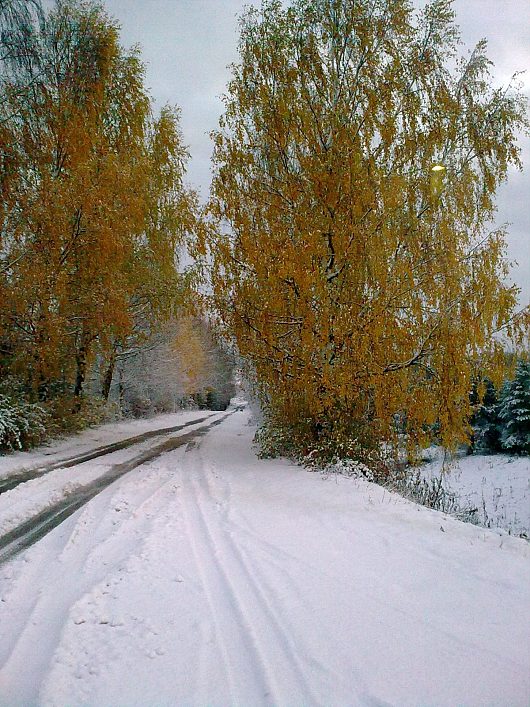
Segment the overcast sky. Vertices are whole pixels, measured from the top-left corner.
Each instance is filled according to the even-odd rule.
[[[260,3],[250,0],[103,0],[109,14],[118,20],[122,29],[121,37],[124,45],[140,44],[147,67],[147,83],[158,106],[168,103],[179,105],[182,111],[181,127],[192,157],[188,173],[188,181],[206,196],[210,180],[211,143],[207,133],[217,127],[217,121],[222,109],[221,97],[229,76],[228,64],[237,60],[238,16],[246,5]],[[493,70],[496,84],[504,84],[515,71],[528,70],[523,78],[526,94],[530,96],[530,0],[454,0],[454,7],[464,43],[463,52],[473,47],[480,38],[487,37],[489,45],[488,55],[495,65]],[[530,302],[530,140],[526,138],[522,144],[526,169],[522,174],[514,171],[499,193],[498,223],[511,222],[508,231],[509,258],[519,261],[512,273],[512,280],[522,288],[521,304]]]

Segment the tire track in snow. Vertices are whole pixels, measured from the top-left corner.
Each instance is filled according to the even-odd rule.
[[[90,595],[102,584],[106,583],[103,593],[107,593],[113,582],[121,581],[119,565],[133,557],[142,558],[143,536],[160,514],[161,506],[156,501],[159,496],[167,500],[167,484],[176,484],[173,475],[162,483],[155,476],[155,480],[140,476],[140,483],[153,483],[157,486],[146,495],[138,506],[131,506],[132,514],[120,516],[119,526],[109,528],[109,505],[113,506],[119,492],[104,494],[111,482],[98,490],[95,496],[85,500],[85,504],[66,528],[66,537],[58,535],[55,540],[57,562],[48,565],[49,552],[38,553],[32,565],[35,584],[54,588],[61,587],[61,591],[44,591],[24,598],[18,593],[16,580],[2,604],[4,609],[10,610],[12,598],[16,599],[16,610],[23,620],[12,625],[16,630],[2,636],[2,649],[0,653],[0,683],[2,687],[2,699],[7,699],[7,704],[37,704],[43,682],[59,646],[73,610],[85,596]],[[232,411],[219,419],[199,429],[166,442],[149,451],[149,458],[144,458],[145,453],[125,463],[135,462],[134,468],[170,451],[184,447],[195,439],[200,438],[230,415]],[[140,520],[140,532],[136,523],[136,533],[128,532],[125,526],[133,517]],[[73,585],[64,582],[64,578],[73,575],[82,579]],[[112,483],[130,471],[121,464],[121,473],[112,478]],[[137,479],[135,480],[135,499],[138,495]],[[123,543],[123,534],[130,542]],[[150,505],[153,512],[146,513]]]
[[[184,499],[183,512],[190,544],[210,609],[211,617],[220,650],[229,690],[231,704],[277,704],[277,700],[273,698],[270,677],[256,646],[256,642],[246,616],[242,611],[233,585],[219,555],[222,551],[211,533],[198,486],[191,473],[185,481],[186,498]],[[199,672],[204,675],[208,675],[203,666],[199,666]],[[199,691],[205,691],[206,685],[199,686]]]
[[[163,454],[174,450],[188,443],[192,440],[204,436],[210,429],[219,424],[236,410],[228,412],[213,422],[198,429],[176,437],[166,440],[158,445],[147,450],[124,462],[112,465],[108,471],[89,483],[77,489],[71,494],[64,497],[52,506],[35,515],[3,535],[0,539],[0,564],[10,559],[23,550],[29,547],[56,527],[120,477],[142,465],[155,459]]]
[[[296,685],[295,700],[303,699],[305,704],[317,705],[321,704],[309,687],[306,675],[307,670],[316,668],[322,671],[322,666],[312,660],[312,666],[305,666],[299,657],[299,648],[284,627],[284,623],[275,610],[273,604],[263,587],[270,583],[265,581],[264,573],[260,572],[256,562],[251,562],[249,553],[244,550],[234,537],[234,532],[226,530],[226,526],[232,526],[239,533],[239,526],[229,521],[229,511],[231,495],[230,485],[217,474],[213,467],[201,464],[201,480],[208,496],[213,499],[217,494],[211,479],[217,479],[216,484],[222,496],[222,500],[219,506],[222,512],[223,525],[222,532],[226,541],[231,547],[234,556],[239,563],[251,589],[255,594],[261,606],[263,617],[262,627],[263,633],[267,634],[271,643],[275,645],[274,655],[283,654],[275,670],[275,674],[285,671],[288,684]],[[291,703],[294,695],[290,694],[283,698]],[[282,566],[282,575],[286,578],[291,579]],[[300,587],[296,587],[296,592],[300,594]],[[273,596],[271,587],[270,596]]]
[[[281,585],[292,597],[300,597],[315,580],[320,580],[324,577],[334,582],[337,578],[288,552],[279,546],[265,541],[261,535],[231,520],[230,524],[235,528],[238,539],[238,547],[246,562],[253,567],[253,573],[257,578],[257,586],[263,585],[262,593],[266,596],[268,590],[272,595]],[[305,650],[306,671],[312,675],[322,675],[324,681],[335,686],[336,690],[340,685],[346,695],[348,691],[348,684],[344,678],[344,674],[317,656],[310,646],[297,645],[294,639],[287,641],[303,675],[304,663],[298,657]],[[289,626],[291,617],[287,610],[284,616],[276,616],[276,623],[285,635],[290,636],[283,626]],[[295,581],[291,573],[287,571],[286,566],[292,564],[305,573],[304,581]],[[314,612],[312,620],[317,623],[317,632],[329,633],[327,627],[320,623],[318,612]],[[338,602],[341,598],[340,594],[333,600]],[[271,570],[275,579],[271,582]],[[362,683],[360,673],[357,680]],[[262,569],[267,566],[267,572]],[[320,703],[315,699],[314,704]]]
[[[24,620],[17,628],[16,635],[4,638],[0,663],[0,681],[2,685],[2,699],[12,699],[12,704],[37,704],[44,677],[48,674],[65,627],[68,623],[74,607],[103,583],[107,589],[111,586],[113,573],[121,564],[135,556],[141,556],[141,551],[147,531],[167,504],[167,485],[176,483],[174,478],[162,479],[156,477],[145,480],[148,485],[155,485],[154,489],[146,489],[146,493],[139,505],[132,507],[130,515],[120,515],[119,524],[109,533],[99,520],[109,519],[108,507],[116,504],[117,492],[108,497],[100,496],[95,507],[91,504],[83,509],[62,540],[57,563],[50,567],[46,566],[46,556],[39,564],[38,581],[52,587],[60,584],[61,575],[66,573],[85,579],[76,585],[65,584],[60,594],[43,592],[20,613]],[[131,534],[126,527],[133,518],[138,522],[138,511],[152,510],[151,514],[140,513],[142,533]],[[94,563],[94,554],[99,554],[104,561]],[[94,542],[94,533],[101,536],[100,542]],[[123,543],[123,535],[130,540]],[[135,497],[139,488],[135,485]]]
[[[151,439],[179,431],[189,426],[203,422],[217,413],[213,412],[202,417],[174,426],[150,431],[112,443],[98,447],[83,453],[61,459],[55,462],[23,470],[17,473],[12,473],[7,477],[0,479],[0,494],[13,489],[23,483],[40,477],[56,469],[69,468],[136,445]]]
[[[230,534],[223,526],[220,510],[224,510],[226,498],[220,500],[208,480],[209,475],[201,459],[200,452],[196,450],[196,473],[190,479],[190,488],[195,502],[196,516],[190,523],[190,538],[200,530],[200,547],[196,548],[196,554],[205,585],[223,654],[228,678],[231,683],[232,695],[235,700],[278,704],[287,703],[320,704],[309,689],[303,666],[297,655],[296,646],[283,628],[270,600],[261,588],[254,575],[253,569]],[[236,679],[243,674],[253,674],[257,679],[253,694],[240,694],[241,689],[248,689],[247,684]],[[234,625],[239,625],[239,636],[234,635],[226,632]],[[208,558],[216,568],[214,573],[208,571]],[[238,655],[241,664],[235,664],[234,653]],[[234,644],[232,651],[227,643]],[[223,610],[219,616],[219,605]]]

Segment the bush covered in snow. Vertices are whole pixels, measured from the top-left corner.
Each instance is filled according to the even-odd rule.
[[[346,436],[342,428],[336,436],[331,431],[321,434],[322,430],[315,428],[312,420],[304,420],[296,426],[273,424],[265,418],[256,434],[254,440],[258,448],[258,455],[262,458],[270,458],[285,456],[302,465],[315,470],[322,470],[326,473],[338,473],[350,476],[361,476],[374,481],[384,481],[388,476],[391,462],[381,444],[376,444],[362,435],[362,430],[352,428],[350,436]]]
[[[393,474],[385,485],[390,489],[411,500],[426,507],[443,512],[464,521],[479,524],[478,507],[462,504],[457,494],[447,488],[444,482],[443,475],[437,478],[425,478],[419,469],[411,474],[408,469],[406,473],[399,473]]]
[[[359,461],[350,459],[342,459],[336,458],[331,460],[331,462],[324,467],[323,472],[325,476],[336,474],[338,474],[352,478],[364,478],[370,481],[375,481],[375,477],[371,468],[367,465]]]
[[[30,391],[18,380],[12,377],[6,377],[0,384],[0,452],[26,449],[63,434],[78,432],[88,427],[117,418],[117,410],[115,405],[105,403],[101,398],[86,396],[75,398],[69,390],[53,389],[49,398],[44,401],[35,402]]]
[[[266,459],[281,456],[285,456],[289,458],[296,456],[296,450],[292,435],[288,429],[283,427],[269,424],[267,420],[263,420],[254,437],[254,441],[258,450],[258,457]]]
[[[47,426],[50,420],[50,414],[40,405],[21,399],[17,399],[6,394],[0,390],[0,450],[11,451],[23,449],[33,445],[43,440],[47,432]]]
[[[74,400],[70,395],[56,396],[44,404],[50,415],[48,426],[48,436],[55,437],[67,433],[75,433],[92,426],[113,420],[119,417],[119,410],[115,404],[107,403],[99,397],[85,396]]]

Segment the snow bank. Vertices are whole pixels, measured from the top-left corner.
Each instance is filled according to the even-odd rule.
[[[486,527],[502,529],[513,535],[524,535],[530,539],[530,457],[499,455],[476,455],[467,456],[454,459],[448,466],[444,467],[442,457],[438,456],[430,463],[421,468],[422,475],[427,479],[439,478],[443,475],[443,486],[456,495],[462,507],[476,508],[479,522]]]
[[[151,418],[121,421],[88,428],[77,434],[61,440],[55,440],[49,444],[29,451],[0,455],[0,479],[59,460],[85,453],[97,447],[119,441],[154,430],[176,426],[212,413],[207,410],[191,410],[158,415]]]

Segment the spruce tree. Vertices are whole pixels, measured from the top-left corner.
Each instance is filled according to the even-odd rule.
[[[530,363],[526,361],[520,361],[517,367],[514,380],[505,384],[501,396],[499,416],[503,424],[501,436],[501,445],[504,450],[513,453],[530,454]]]
[[[473,430],[473,453],[495,453],[501,451],[501,444],[500,440],[501,432],[501,422],[499,418],[499,401],[497,392],[494,385],[491,380],[486,379],[484,395],[480,406],[474,415],[471,422]]]

